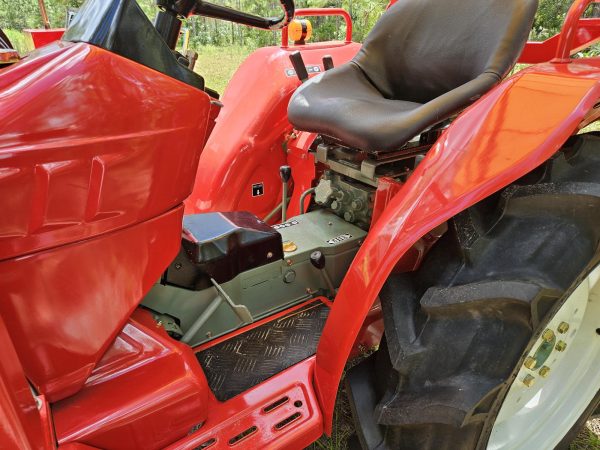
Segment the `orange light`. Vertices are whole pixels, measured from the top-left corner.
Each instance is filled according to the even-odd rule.
[[[289,36],[294,43],[298,45],[302,45],[312,37],[312,24],[309,20],[305,19],[294,19],[290,24],[288,28]]]

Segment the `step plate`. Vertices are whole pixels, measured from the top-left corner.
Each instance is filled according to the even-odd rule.
[[[316,302],[273,321],[260,326],[224,342],[196,354],[208,380],[209,386],[219,401],[226,401],[288,368],[314,355],[330,309],[321,302]]]

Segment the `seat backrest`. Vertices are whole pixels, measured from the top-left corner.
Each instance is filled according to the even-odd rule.
[[[362,49],[354,60],[385,98],[425,103],[487,72],[503,78],[514,66],[528,38],[539,0],[398,0],[382,17],[367,38]]]

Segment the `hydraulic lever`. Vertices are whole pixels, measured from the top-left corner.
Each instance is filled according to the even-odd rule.
[[[336,292],[331,278],[328,273],[326,269],[326,262],[325,255],[320,251],[314,251],[310,256],[310,261],[312,265],[320,271],[327,287],[330,292],[330,296],[334,297]]]
[[[291,178],[292,170],[291,172],[291,167],[287,166],[281,166],[280,171],[280,175],[282,182],[282,223],[287,221],[288,193],[288,184]]]
[[[308,80],[309,76],[307,69],[300,51],[293,51],[289,57],[293,66],[297,76],[302,83]]]

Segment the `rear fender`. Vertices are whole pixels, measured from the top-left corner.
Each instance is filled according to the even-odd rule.
[[[371,231],[354,261],[339,291],[323,333],[316,355],[315,385],[324,415],[326,432],[331,432],[333,412],[338,386],[346,363],[365,318],[389,275],[400,260],[420,238],[460,212],[498,191],[530,172],[550,158],[578,128],[595,105],[600,94],[600,59],[589,59],[565,64],[547,64],[531,67],[502,83],[464,112],[441,137],[389,205]]]

